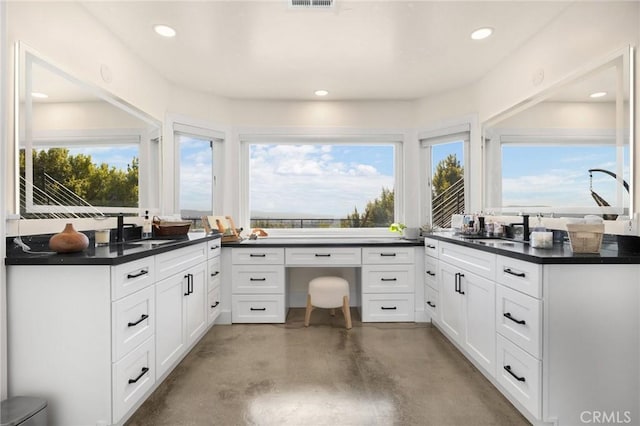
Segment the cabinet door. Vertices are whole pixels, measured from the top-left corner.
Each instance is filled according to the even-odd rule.
[[[459,269],[452,266],[444,262],[439,262],[438,270],[440,289],[439,293],[440,297],[439,322],[444,331],[455,341],[460,342],[463,329],[462,316],[462,295],[456,291],[457,285],[456,280]]]
[[[205,330],[207,323],[207,312],[206,308],[207,290],[207,285],[206,264],[202,263],[191,268],[185,272],[191,282],[187,291],[188,295],[184,296],[184,302],[186,305],[186,321],[185,319],[187,343],[188,346],[198,338]]]
[[[156,283],[156,378],[161,377],[179,358],[185,349],[184,323],[185,305],[183,302],[184,295],[187,291],[187,282],[183,274],[177,274]]]
[[[467,272],[462,271],[463,275],[460,281],[460,289],[463,293],[463,323],[465,324],[464,341],[463,345],[470,355],[494,377],[495,373],[495,282]]]

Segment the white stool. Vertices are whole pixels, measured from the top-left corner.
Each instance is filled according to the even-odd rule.
[[[352,328],[349,304],[349,282],[341,277],[329,276],[313,278],[309,283],[305,319],[305,326],[309,327],[310,316],[313,309],[317,307],[331,309],[331,315],[335,314],[335,308],[341,307],[344,314],[347,330]]]

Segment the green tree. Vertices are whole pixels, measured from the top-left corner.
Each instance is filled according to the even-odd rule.
[[[343,222],[342,227],[385,227],[394,221],[394,191],[383,187],[381,194],[378,198],[368,202],[363,213],[359,213],[356,206],[353,213],[349,214]]]
[[[460,163],[455,154],[449,154],[447,157],[439,162],[436,167],[432,182],[432,197],[436,197],[444,192],[456,182],[463,177],[463,168]]]

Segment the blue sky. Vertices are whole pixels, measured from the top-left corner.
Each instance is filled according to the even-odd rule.
[[[94,164],[108,163],[110,167],[115,167],[126,171],[127,165],[131,164],[133,157],[139,157],[139,149],[138,145],[115,145],[117,146],[94,147],[87,147],[69,148],[70,155],[77,155],[79,154],[90,155]]]

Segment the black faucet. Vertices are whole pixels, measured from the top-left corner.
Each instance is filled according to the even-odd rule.
[[[529,215],[525,214],[522,214],[523,222],[522,220],[523,230],[523,241],[528,241],[530,240],[529,231]]]
[[[124,242],[124,227],[127,226],[133,227],[136,225],[134,224],[124,224],[124,215],[121,214],[117,216],[117,218],[116,241],[114,242],[119,243]]]

